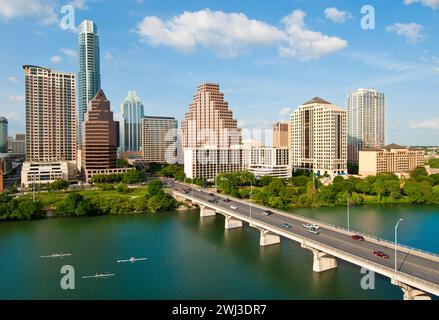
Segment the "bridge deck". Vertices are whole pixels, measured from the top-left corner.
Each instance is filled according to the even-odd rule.
[[[320,235],[313,235],[307,229],[303,228],[303,223],[315,223],[315,221],[257,205],[251,205],[252,214],[250,218],[250,204],[230,197],[231,202],[224,202],[224,196],[216,194],[220,199],[219,203],[213,204],[207,201],[212,198],[209,192],[194,190],[187,194],[182,191],[188,186],[180,184],[174,184],[173,189],[180,196],[211,208],[222,214],[230,215],[253,225],[275,233],[332,255],[336,257],[384,275],[390,278],[394,277],[395,254],[393,244],[375,238],[365,237],[366,241],[356,241],[351,238],[356,232],[351,232],[318,222]],[[435,295],[439,295],[439,256],[409,249],[403,246],[398,246],[398,273],[397,280],[414,287]],[[388,255],[389,259],[380,258],[374,255],[373,251],[383,251]],[[266,210],[271,210],[273,214],[268,216],[261,214]],[[281,226],[286,223],[292,227],[288,229]],[[237,206],[236,210],[230,209],[232,205]]]

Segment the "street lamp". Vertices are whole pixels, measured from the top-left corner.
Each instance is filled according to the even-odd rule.
[[[397,232],[399,224],[405,219],[399,219],[395,226],[395,272],[394,277],[396,282],[397,270],[397,239]]]
[[[350,231],[350,200],[351,199],[347,198],[347,221],[348,231]]]
[[[250,181],[251,186],[250,195],[250,199],[249,203],[250,207],[250,225],[252,225],[252,200],[253,184],[251,178]]]

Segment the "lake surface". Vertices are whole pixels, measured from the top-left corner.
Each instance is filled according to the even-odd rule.
[[[0,223],[0,299],[402,299],[402,290],[390,284],[389,279],[376,275],[375,290],[362,290],[360,284],[363,275],[358,267],[341,261],[338,268],[321,274],[312,273],[312,253],[300,248],[299,244],[283,239],[281,244],[265,248],[259,248],[259,232],[246,226],[242,229],[224,230],[224,219],[221,215],[200,220],[197,210],[183,213],[174,212],[156,215],[57,219],[23,222]],[[399,238],[401,242],[427,250],[439,252],[439,206],[368,206],[351,208],[351,228],[393,240],[394,223],[400,218],[405,219],[400,226]],[[342,226],[346,226],[346,208],[296,210],[300,214]],[[75,290],[62,290],[60,286],[61,275],[60,270],[63,265],[72,265],[75,270]],[[112,279],[82,279],[83,276],[106,272],[117,274]],[[71,257],[60,259],[41,259],[40,256],[59,252],[72,253]],[[150,258],[145,262],[117,264],[117,259],[127,259],[133,256]]]

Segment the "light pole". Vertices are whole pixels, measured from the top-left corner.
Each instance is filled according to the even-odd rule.
[[[348,231],[350,231],[350,200],[351,199],[347,198],[347,221]]]
[[[252,200],[253,184],[251,179],[250,182],[251,186],[250,195],[250,199],[249,203],[250,207],[250,225],[252,225]]]
[[[394,278],[396,282],[397,270],[397,244],[398,246],[397,239],[397,232],[399,224],[405,219],[399,219],[395,226],[395,271]]]

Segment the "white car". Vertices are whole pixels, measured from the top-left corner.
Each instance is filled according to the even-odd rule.
[[[234,210],[237,210],[238,208],[236,206],[232,205],[230,208]]]
[[[321,228],[317,225],[313,224],[303,224],[303,227],[307,229],[313,229],[318,230]]]
[[[320,233],[317,229],[313,228],[311,228],[310,227],[309,232],[315,235],[319,235]]]

